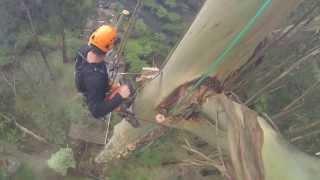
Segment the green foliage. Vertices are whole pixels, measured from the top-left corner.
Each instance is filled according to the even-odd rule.
[[[125,55],[130,67],[129,70],[129,72],[140,72],[143,66],[146,66],[146,62],[141,59],[153,51],[152,50],[150,44],[142,38],[136,40],[130,39],[128,42],[125,51]]]
[[[5,48],[1,48],[0,55],[0,66],[10,63],[9,53],[9,49]]]
[[[88,17],[94,13],[95,5],[95,0],[56,0],[54,1],[28,1],[26,4],[31,14],[31,16],[35,30],[40,37],[40,44],[45,48],[53,49],[59,48],[58,43],[61,39],[57,37],[62,35],[62,32],[67,31],[74,31],[81,30],[85,24]],[[20,53],[25,51],[26,47],[31,48],[35,48],[35,46],[31,46],[34,42],[34,41],[29,21],[26,15],[26,11],[21,6],[21,2],[17,0],[2,0],[0,3],[0,48],[15,49]],[[0,56],[0,65],[3,62],[1,54]],[[76,36],[76,33],[72,34]]]
[[[115,169],[114,171],[113,169],[111,176],[110,175],[110,180],[126,180],[127,177],[126,174],[123,173],[123,170],[119,169]]]
[[[83,39],[78,38],[76,38],[80,36],[80,31],[67,31],[66,34],[66,40],[67,52],[67,56],[70,57],[74,57],[74,56],[80,47],[86,43]]]
[[[157,152],[153,149],[147,149],[142,153],[137,155],[138,159],[139,159],[139,163],[144,164],[142,165],[152,167],[159,166],[160,166],[162,161],[164,157],[164,154]]]
[[[21,118],[20,119],[32,126],[34,131],[45,129],[46,131],[40,133],[50,141],[56,144],[65,144],[67,137],[68,128],[71,121],[78,121],[85,117],[86,112],[82,106],[81,99],[77,94],[74,85],[73,72],[73,65],[62,64],[60,52],[54,52],[49,55],[48,59],[56,75],[56,81],[52,82],[48,76],[48,72],[37,62],[40,57],[38,56],[26,56],[25,60],[22,64],[25,73],[20,72],[19,78],[22,80],[17,85],[18,92],[15,101],[15,111]],[[34,68],[36,63],[38,68]]]
[[[15,42],[17,38],[15,33],[19,30],[19,26],[24,26],[25,22],[21,15],[21,12],[19,4],[20,4],[20,1],[14,0],[1,0],[0,3],[0,45],[6,48],[10,48],[14,47],[14,42]],[[2,51],[2,47],[1,46],[1,49]]]
[[[179,37],[186,27],[181,16],[181,7],[180,9],[182,3],[178,5],[176,0],[165,0],[161,1],[153,0],[145,0],[143,4],[146,10],[143,12],[145,16],[150,16],[151,20],[158,21],[161,25],[159,27],[151,22],[149,18],[141,18],[137,20],[135,25],[134,32],[134,38],[130,39],[126,47],[124,52],[126,60],[129,64],[129,72],[140,72],[142,67],[152,64],[153,57],[157,57],[156,60],[163,59],[167,56],[167,54],[174,44],[175,45]],[[151,16],[148,14],[152,14]]]
[[[35,94],[26,95],[17,97],[17,104],[16,108],[19,113],[29,117],[32,122],[29,122],[36,125],[34,128],[37,127],[40,129],[47,129],[47,138],[52,142],[56,144],[64,144],[66,140],[66,127],[68,127],[68,121],[64,118],[67,118],[66,113],[64,109],[66,106],[61,98],[55,98],[59,95],[57,93],[53,93],[54,89],[53,85],[47,84],[47,88],[42,88],[34,92]],[[46,89],[49,92],[45,92]]]
[[[39,12],[42,16],[48,23],[41,23],[41,27],[42,31],[48,32],[49,31],[59,33],[64,29],[77,29],[83,27],[89,15],[93,13],[95,5],[95,0],[57,0],[53,1],[44,1],[41,5],[41,12]],[[51,27],[49,29],[45,25]]]
[[[19,131],[15,128],[14,129],[14,125],[9,121],[1,116],[0,117],[0,140],[1,140],[14,144],[18,143],[19,139],[20,139],[20,135]]]
[[[146,148],[141,151],[136,152],[128,159],[119,164],[112,168],[110,176],[110,180],[125,180],[129,179],[132,180],[144,180],[159,179],[158,174],[163,162],[169,160],[175,160],[177,156],[177,151],[176,146],[177,148],[177,142],[171,140],[172,135],[176,136],[176,134],[172,134],[169,136],[160,138],[157,142]]]
[[[135,26],[135,33],[139,34],[138,35],[138,36],[142,36],[150,33],[150,28],[145,24],[143,18],[142,20],[141,18],[137,20]]]
[[[162,18],[166,17],[168,13],[168,11],[162,6],[157,6],[156,10],[155,8],[156,15],[159,16],[157,17],[161,19]]]
[[[176,13],[172,12],[169,12],[166,17],[167,17],[168,20],[173,23],[181,23],[181,16]]]
[[[164,3],[166,5],[171,8],[175,8],[177,5],[177,0],[165,0]]]
[[[35,180],[37,179],[33,172],[31,168],[23,164],[18,170],[14,178],[14,180]]]
[[[58,45],[60,40],[59,37],[55,34],[51,33],[47,33],[47,34],[40,35],[39,37],[39,41],[41,45],[42,46],[48,49],[52,49],[53,50],[58,49]]]
[[[174,12],[170,12],[170,10],[169,10],[165,7],[160,4],[157,4],[156,1],[152,0],[148,0],[145,2],[145,6],[152,10],[156,16],[160,19],[166,21],[178,23],[181,19],[180,15]],[[169,8],[173,8],[176,7],[176,0],[166,0],[165,3]]]
[[[9,180],[5,172],[0,168],[0,180]]]
[[[158,5],[157,4],[155,0],[145,0],[143,1],[145,6],[152,9],[156,9]]]
[[[184,28],[185,27],[180,24],[168,23],[164,24],[162,27],[162,31],[176,35],[177,35],[182,31],[183,31]]]
[[[15,46],[16,49],[20,51],[23,51],[28,45],[32,43],[33,39],[33,36],[31,32],[27,31],[22,31],[17,33],[17,40]]]
[[[49,167],[58,173],[64,176],[67,174],[68,167],[69,168],[74,168],[76,167],[76,163],[74,159],[73,152],[71,148],[61,148],[59,151],[52,155],[50,159],[47,162]]]
[[[268,100],[267,96],[263,95],[258,99],[258,101],[255,105],[255,110],[262,113],[268,112]]]

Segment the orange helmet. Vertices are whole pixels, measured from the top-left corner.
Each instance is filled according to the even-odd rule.
[[[98,28],[95,32],[93,32],[89,39],[88,45],[92,45],[96,47],[100,50],[106,53],[112,48],[117,38],[117,30],[115,27],[108,25],[102,25],[102,26]]]

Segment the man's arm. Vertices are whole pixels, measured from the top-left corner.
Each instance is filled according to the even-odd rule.
[[[104,116],[112,111],[116,108],[122,103],[123,99],[120,94],[116,94],[113,98],[109,100],[105,100],[104,97],[104,86],[101,82],[105,81],[105,78],[100,75],[98,75],[94,73],[90,73],[85,77],[84,81],[86,88],[86,94],[88,106],[90,111],[93,116],[93,117],[98,118],[104,117]]]

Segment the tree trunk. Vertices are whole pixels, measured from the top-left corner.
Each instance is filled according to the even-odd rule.
[[[235,103],[222,94],[216,94],[211,91],[205,93],[202,103],[198,103],[200,114],[188,120],[180,116],[174,116],[170,113],[166,114],[159,111],[159,105],[167,101],[181,102],[186,96],[180,95],[189,91],[183,91],[182,84],[188,88],[188,83],[200,77],[225,48],[228,44],[256,13],[263,2],[256,0],[241,1],[233,0],[229,1],[221,0],[208,0],[205,4],[187,33],[174,52],[159,76],[147,84],[139,93],[134,104],[135,116],[144,121],[141,128],[133,129],[124,121],[118,124],[114,130],[114,135],[101,153],[96,159],[97,162],[106,162],[114,158],[121,152],[127,149],[127,145],[133,143],[148,132],[158,128],[154,123],[157,115],[163,114],[164,118],[163,125],[188,131],[202,138],[214,147],[219,147],[226,155],[224,159],[227,171],[226,177],[230,179],[249,180],[299,180],[303,179],[312,180],[320,178],[320,165],[318,161],[292,148],[270,127],[266,121],[256,113],[243,105]],[[216,72],[210,75],[221,81],[225,79],[247,62],[257,46],[281,21],[285,19],[298,4],[300,0],[274,0],[263,16],[259,18],[251,32],[241,42],[241,46],[237,45],[220,65]],[[187,100],[187,107],[191,104]],[[201,93],[201,88],[196,90]]]

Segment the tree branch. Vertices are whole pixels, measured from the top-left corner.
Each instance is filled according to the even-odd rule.
[[[43,143],[49,144],[47,140],[44,138],[36,134],[30,130],[26,128],[14,120],[5,115],[1,113],[0,112],[0,116],[7,120],[7,121],[12,122],[16,125],[15,126],[23,132],[29,135],[39,141]]]
[[[301,58],[293,64],[285,71],[278,76],[278,77],[274,79],[269,83],[259,90],[246,101],[245,104],[248,105],[250,103],[263,93],[270,87],[281,80],[293,70],[299,66],[302,62],[312,59],[309,57],[312,57],[318,55],[320,52],[320,48],[318,47],[311,50],[308,54]]]

